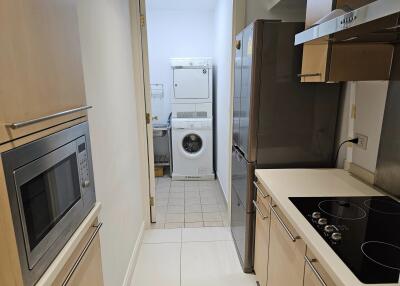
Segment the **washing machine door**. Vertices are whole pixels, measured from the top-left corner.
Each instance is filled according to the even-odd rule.
[[[181,140],[180,139],[180,144],[179,148],[181,152],[186,158],[190,158],[194,159],[200,157],[203,152],[205,148],[204,144],[204,140],[199,133],[193,132],[195,131],[189,131],[191,132],[184,133]]]

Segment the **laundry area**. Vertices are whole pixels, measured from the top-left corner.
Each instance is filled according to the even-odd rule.
[[[227,160],[230,142],[229,129],[230,123],[231,69],[232,19],[228,9],[232,9],[230,1],[177,1],[148,0],[146,4],[146,19],[151,98],[151,115],[152,119],[155,179],[154,207],[152,209],[153,228],[168,228],[218,226],[225,226],[228,218],[227,211],[227,187],[229,183]]]

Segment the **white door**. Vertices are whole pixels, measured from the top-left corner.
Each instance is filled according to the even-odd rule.
[[[146,20],[145,22],[146,12],[145,0],[138,0],[140,7],[141,36],[142,52],[142,58],[143,76],[145,96],[146,119],[148,160],[149,184],[149,188],[150,214],[151,222],[156,222],[156,211],[155,204],[156,199],[155,184],[154,160],[153,137],[152,119],[151,96],[150,78],[149,67],[147,37]]]
[[[209,69],[195,68],[181,68],[177,69],[174,69],[174,95],[176,99],[205,99],[209,98]]]

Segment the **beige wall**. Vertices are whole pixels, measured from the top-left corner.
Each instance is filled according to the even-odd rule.
[[[216,149],[214,153],[216,157],[216,172],[227,202],[229,202],[231,175],[231,145],[232,101],[231,97],[232,93],[232,81],[231,77],[232,71],[233,23],[233,0],[219,0],[215,10],[214,29],[214,71],[215,79],[214,83],[215,99],[214,104],[216,111],[214,115],[216,123],[216,130],[215,134],[216,142]]]
[[[339,157],[339,167],[343,167],[343,160],[345,159],[358,165],[371,172],[375,172],[376,168],[377,159],[385,105],[388,87],[388,81],[373,81],[369,82],[347,82],[344,87],[343,110],[339,127],[340,137],[340,141],[353,137],[358,133],[368,136],[367,150],[362,149],[357,146],[350,148],[343,148]],[[351,110],[354,103],[356,110],[355,118],[351,119]]]
[[[102,202],[103,206],[100,218],[104,223],[101,233],[101,240],[105,285],[111,286],[122,285],[125,277],[135,244],[145,220],[146,214],[144,193],[145,179],[143,175],[144,164],[139,157],[142,152],[141,147],[145,139],[141,134],[142,127],[138,121],[137,102],[139,96],[134,79],[131,34],[131,27],[129,9],[129,0],[80,0],[79,13],[84,70],[87,98],[88,103],[94,107],[89,114],[97,200]]]

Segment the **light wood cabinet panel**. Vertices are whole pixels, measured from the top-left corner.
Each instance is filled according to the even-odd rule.
[[[77,11],[77,0],[0,0],[0,144],[62,123],[85,115],[85,112],[78,112],[17,129],[12,129],[6,124],[34,119],[86,105]]]
[[[304,266],[304,258],[306,251],[306,246],[303,240],[297,238],[293,241],[283,227],[278,218],[271,209],[270,243],[269,248],[268,277],[268,286],[281,286],[285,285],[296,286],[303,286]],[[293,236],[296,237],[296,234],[293,228],[282,214],[277,207],[272,208],[275,210],[285,225]]]
[[[95,286],[103,286],[103,280],[102,267],[100,245],[100,240],[98,235],[95,240],[92,243],[92,244],[79,266],[74,273],[70,281],[67,285],[70,286],[88,286],[86,285]]]
[[[306,256],[311,264],[305,263],[304,284],[303,286],[336,286],[336,285],[332,279],[327,273],[322,266],[308,248],[307,250],[307,254]]]
[[[104,284],[103,280],[102,265],[100,243],[100,238],[98,233],[91,243],[89,247],[73,273],[67,285],[68,286],[103,286]],[[69,259],[60,273],[57,277],[52,286],[58,286],[63,284],[66,279],[67,275],[70,273],[73,266],[76,262],[81,253],[83,252],[85,247],[89,242],[90,238],[94,232],[94,228],[93,228],[87,232],[87,233]]]
[[[262,198],[259,193],[257,197],[257,205],[259,209],[256,214],[255,244],[255,248],[254,269],[256,276],[260,286],[267,286],[268,262],[269,233],[270,229],[270,211],[269,206],[264,205],[263,201],[266,198]]]

